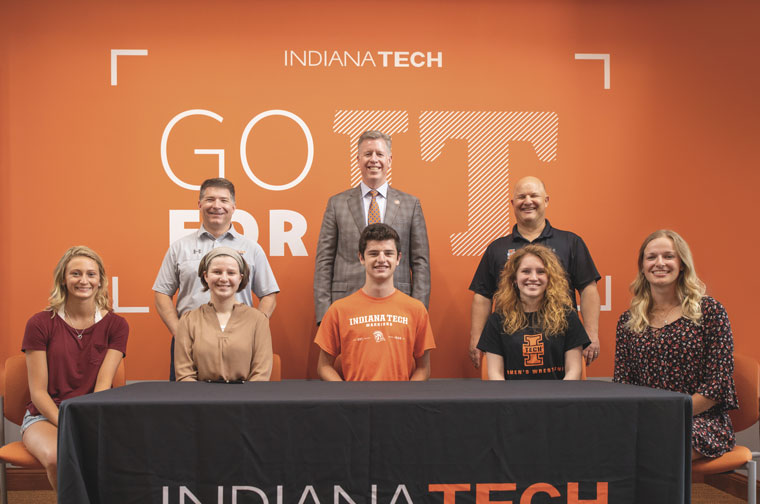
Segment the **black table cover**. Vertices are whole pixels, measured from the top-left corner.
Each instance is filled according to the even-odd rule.
[[[583,382],[442,380],[416,383],[328,383],[313,381],[293,381],[233,384],[145,382],[65,401],[61,407],[59,439],[59,503],[90,503],[225,504],[403,504],[424,502],[450,504],[501,502],[528,503],[681,503],[690,501],[690,462],[691,400],[687,395],[633,386],[594,381]]]

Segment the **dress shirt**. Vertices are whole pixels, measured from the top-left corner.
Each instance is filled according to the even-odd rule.
[[[387,200],[388,184],[387,182],[375,190],[379,192],[376,199],[378,206],[381,222],[385,222],[385,213]],[[362,181],[360,184],[360,188],[362,196],[364,215],[364,220],[366,226],[368,222],[368,214],[372,196],[369,191],[373,190]]]

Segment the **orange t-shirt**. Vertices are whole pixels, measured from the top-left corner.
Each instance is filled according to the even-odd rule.
[[[372,298],[361,290],[336,301],[330,306],[319,327],[315,341],[324,351],[333,356],[341,355],[343,373],[346,381],[408,381],[416,358],[422,357],[425,351],[435,347],[427,310],[421,302],[397,290],[389,296],[382,298]]]

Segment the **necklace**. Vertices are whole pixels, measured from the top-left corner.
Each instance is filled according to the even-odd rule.
[[[75,327],[74,326],[73,322],[66,312],[64,310],[64,320],[68,319],[68,323],[76,333],[77,339],[81,340],[84,332],[85,332],[88,327],[84,327],[81,331],[79,330]],[[95,319],[95,314],[93,314],[93,322]]]
[[[675,304],[668,309],[661,318],[662,318],[662,325],[658,328],[661,328],[668,324],[670,316],[674,309],[679,308],[681,304]],[[655,310],[651,310],[653,322],[657,315]],[[660,314],[663,311],[659,310]]]

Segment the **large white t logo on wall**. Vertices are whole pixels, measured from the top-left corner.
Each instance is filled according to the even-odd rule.
[[[472,111],[427,111],[420,114],[420,144],[423,161],[434,162],[440,155],[447,139],[463,139],[467,141],[468,165],[468,188],[467,231],[451,234],[451,249],[454,256],[479,256],[493,239],[507,234],[510,228],[509,209],[509,141],[525,141],[531,143],[539,159],[543,162],[556,160],[558,136],[558,115],[552,112],[494,112]]]
[[[362,133],[368,130],[378,130],[391,136],[396,133],[403,133],[408,131],[408,113],[404,111],[340,110],[339,110],[335,112],[333,127],[335,133],[345,134],[349,136],[350,148],[350,188],[358,185],[361,179],[361,175],[357,161],[358,149],[357,142]],[[386,180],[391,181],[391,171],[390,169]]]

